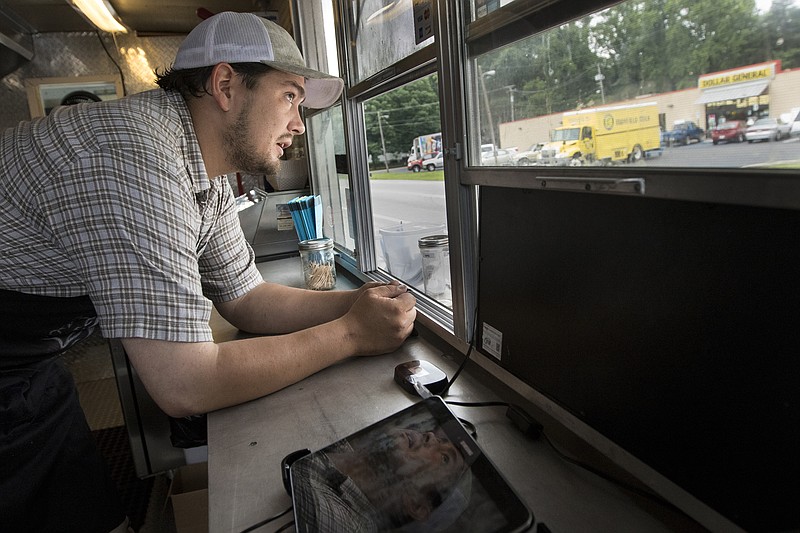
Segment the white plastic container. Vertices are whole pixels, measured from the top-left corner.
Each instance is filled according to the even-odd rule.
[[[446,227],[442,225],[406,223],[402,223],[398,225],[380,229],[380,240],[387,271],[394,276],[402,280],[407,284],[419,288],[423,287],[422,262],[418,242],[421,237],[446,233]]]

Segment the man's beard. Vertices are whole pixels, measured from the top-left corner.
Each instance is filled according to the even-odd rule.
[[[256,148],[250,140],[250,132],[244,109],[238,116],[234,124],[229,127],[224,133],[223,138],[226,145],[227,157],[237,170],[252,175],[274,175],[278,173],[280,166],[279,160],[272,160],[258,156]]]

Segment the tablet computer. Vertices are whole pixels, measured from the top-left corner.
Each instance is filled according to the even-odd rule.
[[[288,468],[296,530],[301,533],[386,531],[403,532],[451,532],[478,531],[493,533],[527,531],[533,522],[533,515],[439,396],[432,396],[328,446],[297,459]]]

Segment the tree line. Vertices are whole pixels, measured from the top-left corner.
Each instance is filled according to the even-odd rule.
[[[625,2],[525,39],[477,58],[478,72],[484,72],[483,81],[495,129],[499,123],[630,99],[639,96],[696,87],[698,77],[705,74],[778,59],[784,69],[800,68],[800,7],[795,0],[773,0],[769,11],[759,12],[755,0],[648,0]],[[412,139],[419,135],[440,131],[438,84],[435,74],[374,98],[365,105],[370,154],[382,153],[377,121],[380,112],[386,152],[407,152]]]

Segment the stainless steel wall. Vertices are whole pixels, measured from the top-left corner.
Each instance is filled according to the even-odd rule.
[[[114,37],[106,33],[85,32],[81,33],[46,33],[34,35],[34,58],[0,80],[0,131],[31,118],[24,81],[34,78],[111,75],[121,75],[126,94],[132,94],[155,88],[155,69],[162,70],[170,66],[183,36],[140,37],[125,34]]]

